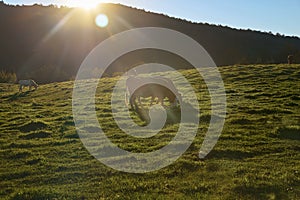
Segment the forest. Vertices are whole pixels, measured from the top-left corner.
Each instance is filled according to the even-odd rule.
[[[51,5],[45,6],[36,4],[31,6],[17,5],[10,5],[0,2],[0,69],[1,73],[16,74],[17,79],[24,79],[31,78],[43,83],[72,80],[84,59],[93,48],[108,37],[126,30],[139,27],[163,27],[181,32],[191,37],[205,48],[218,66],[225,66],[237,64],[272,64],[287,63],[287,55],[294,55],[294,62],[300,63],[300,38],[296,36],[285,36],[279,33],[264,32],[249,30],[240,30],[220,25],[215,25],[204,23],[196,23],[156,13],[152,13],[118,4],[104,4],[91,11]],[[192,66],[180,57],[169,52],[151,49],[146,49],[128,53],[120,57],[112,63],[105,73],[106,76],[114,76],[140,64],[154,62],[165,64],[177,69],[191,68]],[[108,16],[109,24],[104,28],[97,27],[94,20],[99,13],[103,13]]]

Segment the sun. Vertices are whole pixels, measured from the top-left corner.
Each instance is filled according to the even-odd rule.
[[[73,1],[68,1],[68,6],[74,7],[81,8],[88,10],[90,10],[97,7],[98,5],[102,3],[102,1],[100,0],[71,0]]]

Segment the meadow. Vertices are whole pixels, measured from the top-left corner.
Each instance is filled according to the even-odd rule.
[[[0,84],[0,199],[300,199],[300,64],[291,65],[279,64],[277,65],[244,65],[224,66],[219,68],[225,85],[227,100],[227,116],[222,134],[214,148],[203,161],[197,157],[210,120],[210,99],[204,81],[195,69],[179,71],[190,81],[196,91],[201,112],[198,133],[189,149],[174,163],[157,171],[139,174],[120,172],[106,166],[93,157],[83,145],[76,131],[72,115],[72,99],[73,81],[41,85],[37,90],[18,93],[18,85]],[[167,124],[159,134],[147,139],[139,139],[128,136],[121,131],[113,119],[110,104],[111,93],[119,77],[102,78],[97,89],[96,108],[98,119],[108,137],[121,148],[134,152],[146,152],[156,150],[167,144],[177,132],[178,123]],[[133,112],[132,117],[139,125],[144,123]]]

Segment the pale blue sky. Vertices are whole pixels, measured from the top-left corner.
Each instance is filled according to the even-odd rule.
[[[300,0],[248,0],[250,1],[242,0],[163,0],[105,0],[105,2],[121,3],[122,4],[144,9],[150,11],[167,14],[167,15],[181,18],[196,22],[201,22],[205,23],[226,25],[235,28],[250,29],[284,34],[285,35],[296,36],[300,37]],[[100,0],[4,0],[5,3],[14,4],[32,4],[36,3],[43,4],[74,5],[74,1],[82,3],[91,1],[104,2]]]

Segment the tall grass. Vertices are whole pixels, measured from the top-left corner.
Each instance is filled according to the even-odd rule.
[[[0,83],[15,83],[17,81],[17,77],[15,73],[9,72],[2,70],[0,72]]]

